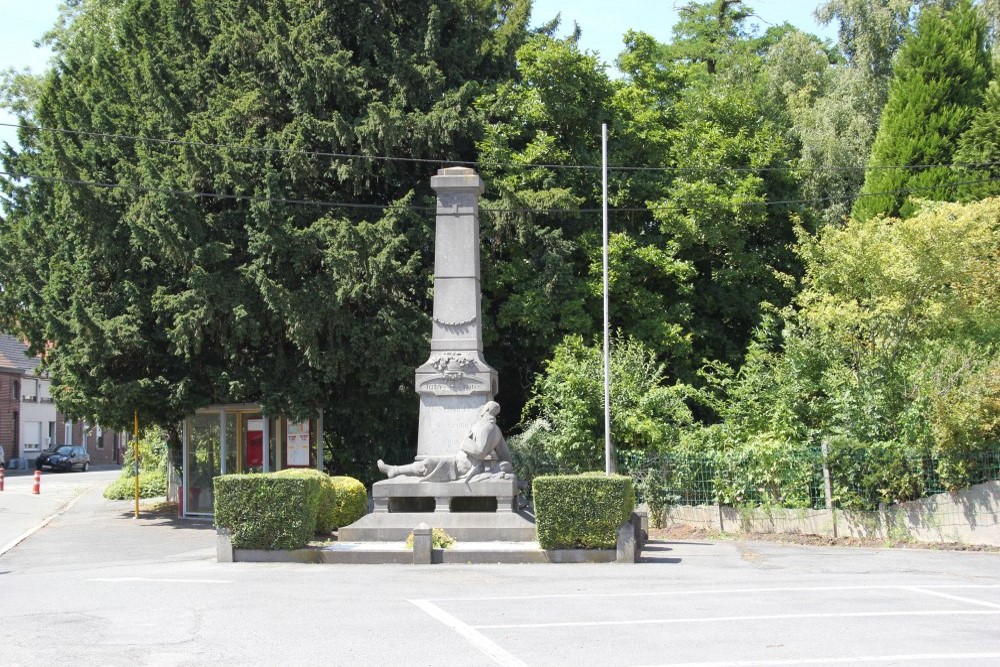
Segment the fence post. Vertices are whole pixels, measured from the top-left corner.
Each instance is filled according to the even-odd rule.
[[[834,538],[838,537],[836,514],[833,505],[832,480],[829,465],[829,450],[828,441],[824,438],[821,443],[824,482],[825,504],[831,518],[832,528]]]

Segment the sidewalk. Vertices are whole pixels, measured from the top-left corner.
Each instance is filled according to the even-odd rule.
[[[0,541],[0,561],[9,566],[56,567],[66,564],[68,554],[77,563],[119,565],[129,562],[155,562],[215,559],[215,531],[212,522],[184,519],[151,511],[159,500],[140,500],[140,519],[134,519],[134,501],[110,501],[102,496],[107,481],[94,481],[81,491],[49,491],[48,495],[26,497],[23,492],[11,493],[4,491],[0,501],[0,537],[6,538],[11,531],[7,527],[8,517],[20,517],[20,534],[47,521],[48,523],[5,552],[3,550],[10,540]],[[49,514],[39,519],[37,512],[44,502]],[[25,506],[33,503],[34,507],[28,512]],[[4,511],[9,503],[10,511]]]

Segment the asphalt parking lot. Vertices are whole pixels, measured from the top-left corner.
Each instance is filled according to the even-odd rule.
[[[130,503],[105,501],[96,482],[49,523],[0,556],[0,626],[4,635],[0,665],[265,665],[308,664],[421,665],[892,665],[1000,665],[1000,554],[899,549],[833,548],[736,541],[650,543],[639,564],[370,566],[245,563],[220,564],[214,561],[214,532],[208,524],[151,516],[133,520]]]

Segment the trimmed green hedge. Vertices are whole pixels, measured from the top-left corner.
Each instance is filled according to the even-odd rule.
[[[320,486],[320,493],[317,510],[316,523],[316,534],[329,535],[337,526],[331,522],[336,493],[329,476],[325,473],[316,469],[300,468],[291,468],[272,473],[278,477],[284,477],[308,479],[314,479]]]
[[[622,475],[607,476],[603,473],[587,473],[580,475],[537,476],[532,483],[539,545],[544,549],[575,548],[590,548],[599,549],[616,548],[618,526],[629,519],[636,504],[632,478]]]
[[[218,527],[229,529],[234,548],[253,549],[295,549],[304,547],[315,534],[322,485],[316,477],[253,474],[219,476],[214,479],[215,502],[214,506],[215,522]]]
[[[274,476],[315,479],[320,483],[321,493],[318,507],[316,534],[328,535],[341,526],[348,525],[361,518],[367,511],[367,490],[359,480],[349,477],[331,477],[325,473],[315,469],[294,468],[275,472]]]
[[[330,477],[330,483],[335,493],[330,515],[330,524],[334,529],[351,524],[363,517],[368,511],[368,497],[366,488],[363,483],[354,478],[345,476]]]

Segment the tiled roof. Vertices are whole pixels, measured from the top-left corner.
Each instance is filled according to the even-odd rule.
[[[0,368],[24,371],[26,373],[34,373],[39,366],[41,362],[38,357],[31,357],[27,356],[27,346],[15,337],[7,334],[0,334]]]

